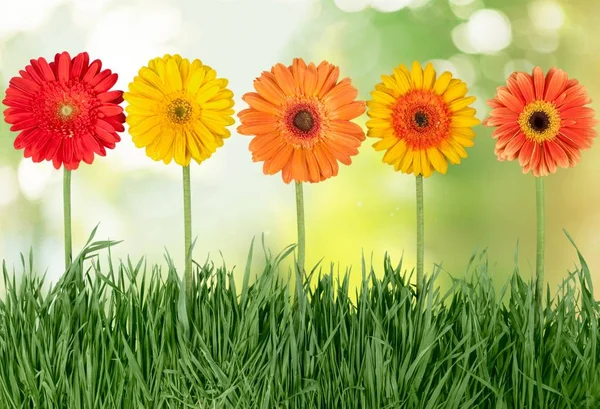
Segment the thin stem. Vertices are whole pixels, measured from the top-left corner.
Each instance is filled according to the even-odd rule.
[[[70,267],[72,259],[72,239],[71,216],[71,171],[64,168],[63,191],[64,219],[64,233],[65,255],[65,271]]]
[[[536,269],[536,293],[539,306],[541,307],[543,297],[544,275],[544,262],[545,240],[545,226],[544,203],[544,182],[543,177],[536,177],[536,194],[537,216],[537,246]]]
[[[423,176],[419,174],[416,178],[416,190],[417,212],[417,294],[421,294],[423,281],[424,269],[424,211],[423,188]]]
[[[191,217],[191,199],[190,176],[190,166],[183,166],[183,190],[184,212],[184,219],[185,253],[185,286],[189,296],[191,294],[192,284],[192,258],[190,253],[191,251],[192,224]]]
[[[304,207],[303,187],[301,182],[296,182],[296,197],[297,219],[298,247],[298,264],[300,272],[303,273],[305,272],[305,241],[306,237],[305,232]]]

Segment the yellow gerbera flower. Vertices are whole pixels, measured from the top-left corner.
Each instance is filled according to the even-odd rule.
[[[373,99],[367,102],[369,120],[366,124],[368,128],[368,136],[382,139],[373,145],[377,151],[386,151],[383,157],[383,162],[393,165],[396,171],[428,177],[435,171],[445,174],[448,168],[447,161],[454,164],[460,163],[461,158],[466,158],[467,154],[464,148],[472,146],[475,133],[471,128],[481,122],[475,118],[476,110],[468,106],[475,101],[475,97],[466,97],[467,87],[464,82],[453,78],[451,72],[445,72],[436,79],[436,72],[430,62],[423,71],[419,63],[415,61],[410,71],[402,64],[395,69],[393,75],[383,75],[382,80],[371,93]]]
[[[223,139],[230,136],[230,132],[226,127],[234,124],[233,93],[227,88],[228,80],[217,77],[215,70],[196,59],[191,62],[178,55],[166,55],[163,57],[150,60],[147,67],[142,67],[137,75],[129,86],[129,92],[124,94],[124,98],[129,104],[126,108],[129,131],[136,146],[140,148],[146,147],[146,154],[151,158],[169,164],[173,158],[178,165],[188,166],[193,158],[198,164],[212,155],[223,143]]]

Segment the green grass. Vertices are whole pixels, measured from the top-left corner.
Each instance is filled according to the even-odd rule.
[[[472,256],[464,279],[454,279],[452,289],[443,295],[435,284],[440,268],[424,284],[424,295],[418,300],[403,268],[384,260],[382,275],[362,265],[362,287],[357,294],[349,294],[349,280],[334,281],[329,273],[316,277],[317,285],[290,286],[280,277],[278,264],[294,250],[290,247],[276,258],[265,252],[265,267],[258,271],[252,267],[252,249],[242,282],[235,282],[232,272],[209,264],[195,267],[194,300],[187,306],[176,271],[168,257],[166,271],[140,263],[110,262],[110,242],[89,243],[60,281],[47,292],[43,278],[35,275],[30,260],[23,259],[24,274],[19,284],[3,264],[6,294],[0,301],[0,409],[90,408],[264,408],[341,409],[374,408],[447,409],[470,408],[600,408],[600,305],[593,297],[590,272],[579,254],[580,267],[567,275],[563,285],[540,312],[534,301],[534,283],[522,281],[517,270],[501,292],[497,294],[488,274],[488,262],[485,252]]]

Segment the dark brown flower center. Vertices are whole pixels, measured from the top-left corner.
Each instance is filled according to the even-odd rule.
[[[298,129],[304,132],[309,132],[313,128],[314,124],[314,119],[310,112],[306,110],[301,110],[294,115],[293,122],[294,126]]]
[[[550,124],[550,119],[547,113],[542,111],[536,111],[531,114],[529,120],[529,124],[534,131],[541,133],[545,131],[549,128]]]
[[[427,114],[421,111],[417,111],[414,115],[414,120],[418,127],[422,128],[426,127],[429,123],[429,118]]]

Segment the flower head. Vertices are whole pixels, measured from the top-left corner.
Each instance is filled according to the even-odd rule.
[[[254,161],[264,161],[263,170],[265,174],[275,174],[281,171],[284,182],[288,183],[292,181],[313,183],[322,181],[338,174],[339,167],[338,162],[347,165],[351,164],[351,157],[358,153],[358,148],[365,137],[361,127],[350,121],[362,114],[366,108],[363,101],[355,101],[358,91],[352,86],[349,77],[338,81],[339,68],[325,61],[316,66],[313,62],[307,65],[302,59],[296,58],[290,67],[280,64],[273,66],[270,72],[263,72],[261,76],[254,81],[255,92],[246,93],[243,98],[251,107],[238,113],[241,123],[237,132],[246,135],[255,135],[249,146]]]
[[[95,154],[106,156],[106,148],[113,149],[120,138],[117,132],[122,132],[125,119],[122,108],[118,104],[123,101],[121,91],[110,90],[117,80],[117,74],[107,70],[101,70],[102,64],[99,59],[90,63],[88,54],[84,52],[72,59],[67,52],[56,54],[54,61],[49,63],[43,58],[32,60],[19,75],[11,79],[3,103],[9,108],[4,111],[5,121],[11,125],[11,131],[21,131],[14,142],[15,149],[24,149],[24,156],[38,162],[45,160],[52,161],[55,168],[59,169],[63,164],[67,170],[77,169],[81,161],[91,164]]]
[[[415,61],[410,71],[403,65],[399,65],[391,76],[383,75],[382,80],[371,94],[373,99],[367,102],[369,120],[366,124],[368,128],[368,136],[382,139],[373,145],[377,151],[386,151],[383,157],[383,162],[393,165],[396,171],[428,177],[435,171],[445,174],[448,168],[447,161],[457,165],[462,158],[466,158],[467,154],[464,148],[472,146],[475,133],[471,128],[480,122],[475,117],[476,110],[468,106],[475,101],[475,97],[466,97],[467,87],[465,83],[457,79],[453,79],[451,73],[445,72],[436,78],[436,72],[430,63],[424,69]]]
[[[129,131],[137,148],[146,148],[146,154],[151,158],[168,164],[173,160],[179,165],[188,166],[193,158],[198,164],[210,157],[231,133],[226,127],[233,124],[233,92],[226,88],[229,80],[217,78],[216,71],[199,60],[190,61],[178,55],[167,55],[150,60],[147,67],[142,67],[137,75],[129,86],[129,91],[123,96],[128,103],[126,108]]]
[[[569,79],[566,72],[552,67],[545,76],[540,67],[535,67],[531,75],[524,72],[515,72],[509,78],[506,86],[499,87],[496,96],[487,103],[493,108],[489,117],[484,121],[484,125],[497,127],[492,134],[496,140],[495,153],[500,161],[518,159],[524,173],[531,171],[536,177],[543,176],[556,172],[557,166],[565,168],[575,166],[580,160],[580,150],[591,147],[596,132],[593,128],[597,122],[594,118],[594,109],[584,106],[592,101],[584,88],[576,79]]]

